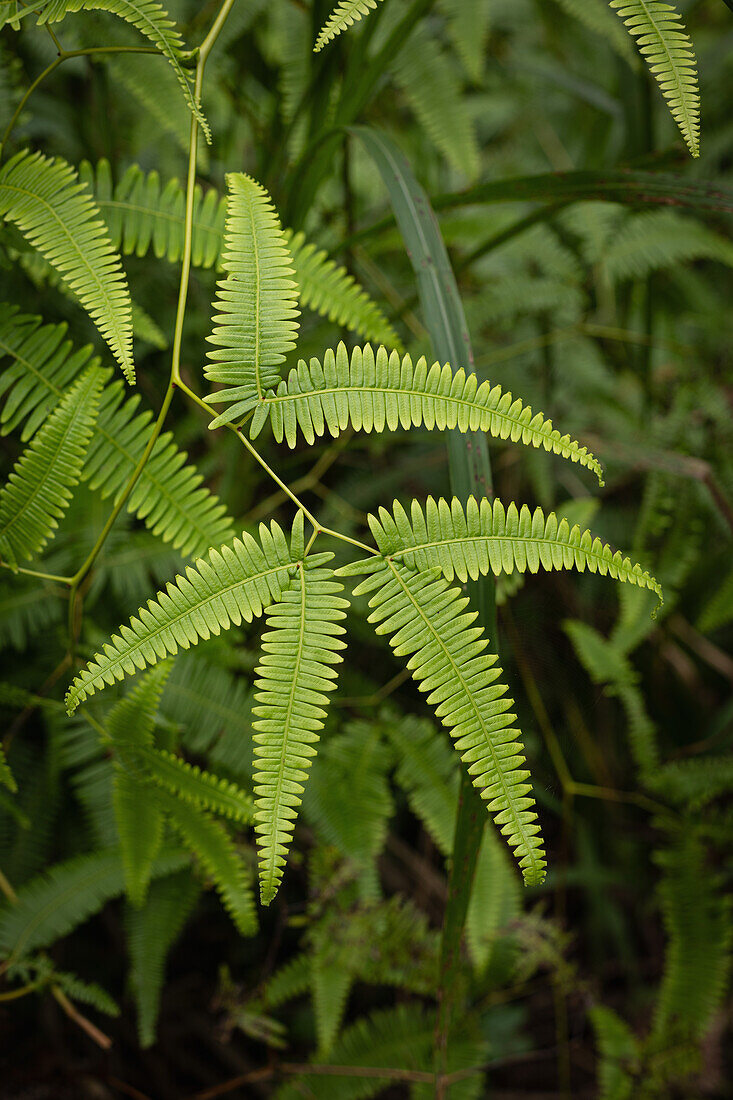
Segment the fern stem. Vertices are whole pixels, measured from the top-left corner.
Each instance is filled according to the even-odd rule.
[[[15,573],[29,576],[40,579],[68,585],[72,584],[72,577],[62,576],[11,565],[4,562],[0,562],[0,568],[8,569]]]

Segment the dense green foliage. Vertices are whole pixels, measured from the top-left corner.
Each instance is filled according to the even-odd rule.
[[[189,0],[1,0],[0,38],[0,424],[5,468],[0,496],[0,1007],[18,1041],[9,1094],[63,1079],[135,1096],[219,1095],[480,1097],[507,1089],[607,1099],[724,1096],[730,1029],[732,768],[733,444],[730,397],[733,131],[729,117],[733,19],[720,0],[673,5],[652,0],[230,0],[200,6]],[[83,1055],[33,1057],[57,1011]],[[87,1061],[95,1045],[109,1051],[106,1067]],[[181,1035],[207,1050],[190,1056]]]

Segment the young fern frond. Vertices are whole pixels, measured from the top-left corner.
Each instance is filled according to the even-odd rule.
[[[319,32],[314,48],[314,52],[319,52],[327,44],[355,23],[359,21],[371,11],[376,8],[380,0],[340,0]]]
[[[43,4],[32,4],[31,8],[41,8],[37,21],[38,25],[61,22],[67,14],[85,11],[104,11],[119,17],[135,27],[155,46],[165,58],[174,72],[190,110],[196,118],[208,142],[211,138],[210,129],[195,94],[193,83],[189,72],[183,65],[186,53],[186,46],[174,23],[161,5],[154,0],[44,0]]]
[[[89,1006],[99,1012],[112,1017],[117,1017],[121,1014],[119,1007],[109,994],[100,986],[96,983],[88,983],[78,978],[75,974],[54,970],[52,976],[54,984],[61,988],[65,994],[73,1000]]]
[[[184,223],[185,193],[177,178],[163,184],[156,170],[145,174],[139,166],[132,164],[114,185],[108,160],[100,160],[95,167],[83,161],[79,169],[81,179],[90,187],[106,222],[114,245],[125,254],[145,255],[152,251],[156,257],[175,263],[181,259],[184,242]],[[283,234],[289,250],[294,280],[300,292],[300,304],[337,324],[345,326],[363,339],[393,347],[400,347],[399,338],[378,305],[342,266],[329,259],[325,251],[308,242],[302,233],[284,229]],[[194,192],[192,262],[194,267],[206,268],[219,267],[223,247],[227,200],[212,188],[204,192],[197,186]]]
[[[101,371],[91,366],[70,390],[22,454],[9,476],[8,482],[0,491],[0,558],[14,565],[18,559],[32,559],[42,550],[52,536],[67,508],[79,479],[96,420],[98,399],[102,380]]]
[[[0,357],[10,359],[0,375],[0,395],[6,394],[0,420],[2,434],[22,426],[21,439],[29,439],[89,362],[89,348],[74,350],[66,336],[66,325],[41,325],[39,319],[19,314],[16,307],[0,304]],[[231,540],[234,525],[220,501],[202,485],[202,476],[175,445],[171,433],[160,435],[127,505],[127,511],[143,520],[150,530],[185,555],[200,554],[212,546]],[[123,381],[108,382],[112,373],[106,369],[101,375],[106,384],[101,394],[99,413],[81,477],[105,497],[116,497],[124,488],[150,438],[154,418],[149,410],[137,412],[141,397],[135,395],[126,400]]]
[[[609,0],[611,8],[615,10],[637,42],[638,48],[659,85],[672,114],[693,157],[699,157],[700,107],[695,53],[682,21],[674,6],[661,0]]]
[[[527,886],[543,882],[546,862],[526,768],[505,684],[495,682],[503,675],[495,655],[484,652],[488,643],[480,627],[472,626],[477,613],[465,611],[469,600],[434,570],[415,572],[402,563],[376,558],[361,566],[369,575],[355,590],[355,594],[371,593],[369,621],[375,624],[376,633],[390,635],[390,643],[397,657],[408,656],[407,666],[440,720],[448,728],[475,785],[518,858]]]
[[[660,585],[649,573],[577,525],[571,527],[552,512],[546,517],[539,507],[532,513],[525,504],[519,510],[513,502],[506,509],[499,499],[478,501],[470,496],[465,506],[455,498],[450,501],[429,497],[423,509],[418,501],[412,501],[409,517],[400,503],[394,501],[392,514],[380,507],[378,516],[368,516],[371,532],[382,555],[421,571],[438,567],[448,581],[476,579],[481,575],[559,569],[589,570],[654,591],[661,603],[663,597]]]
[[[244,936],[253,935],[257,927],[254,899],[247,870],[226,829],[205,811],[193,806],[159,788],[156,794],[156,800],[165,811],[168,821],[197,859],[206,873],[212,880],[224,906],[238,930]]]
[[[260,526],[259,542],[246,532],[231,544],[209,552],[208,559],[197,559],[196,568],[188,567],[185,576],[179,576],[153,599],[114,636],[75,679],[67,695],[66,703],[69,714],[84,700],[102,688],[178,652],[244,621],[249,622],[272,603],[280,600],[299,559],[295,557],[281,528],[273,521],[269,529],[264,524]],[[302,554],[302,518],[297,549]],[[313,562],[323,561],[323,555],[314,555]]]
[[[335,438],[349,425],[358,431],[377,432],[423,426],[429,429],[483,430],[500,439],[509,439],[559,454],[593,471],[603,485],[602,468],[595,456],[568,435],[563,436],[550,422],[497,385],[479,381],[476,375],[435,363],[430,368],[423,356],[414,364],[409,354],[402,357],[381,347],[375,352],[370,345],[348,351],[342,342],[335,352],[327,350],[322,363],[315,359],[300,362],[266,399],[256,405],[249,434],[255,439],[269,418],[277,442],[285,439],[290,447],[296,446],[298,427],[309,444],[328,431]]]
[[[346,647],[340,636],[346,632],[340,624],[349,603],[338,595],[344,587],[334,580],[333,571],[322,566],[324,556],[320,554],[318,563],[308,558],[297,568],[290,585],[282,593],[279,600],[268,608],[267,631],[264,635],[256,685],[255,727],[255,793],[262,904],[268,905],[274,897],[281,880],[301,796],[326,712],[327,693],[335,689],[336,674],[332,666],[343,659],[338,652]]]
[[[244,791],[235,784],[210,773],[165,750],[150,748],[141,751],[137,756],[145,772],[146,778],[195,807],[205,809],[239,823],[248,824],[254,820],[254,803],[251,795]]]
[[[228,408],[211,423],[212,427],[239,419],[279,381],[278,366],[293,347],[298,330],[298,296],[288,249],[276,212],[265,190],[244,173],[230,173],[227,177],[228,191],[225,248],[221,263],[228,277],[219,282],[214,307],[214,328],[209,340],[218,349],[209,353],[205,373],[207,380],[231,387],[206,396],[205,400],[212,404],[228,403]]]
[[[135,383],[135,371],[132,353],[132,322],[131,305],[127,282],[119,257],[113,248],[106,228],[92,197],[71,166],[60,158],[50,158],[23,150],[0,168],[0,216],[13,224],[59,273],[95,323],[121,367],[129,383]]]
[[[145,900],[153,864],[163,842],[163,815],[155,799],[148,797],[143,787],[145,780],[140,774],[139,757],[141,750],[152,744],[154,723],[169,669],[165,663],[149,672],[131,692],[112,707],[105,721],[105,729],[115,749],[115,773],[113,783],[113,802],[125,874],[126,892],[131,904],[140,907]]]

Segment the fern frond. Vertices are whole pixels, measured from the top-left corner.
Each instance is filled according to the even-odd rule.
[[[80,979],[73,973],[54,971],[52,976],[54,984],[58,986],[73,1000],[89,1006],[100,1012],[112,1017],[120,1016],[120,1008],[110,995],[100,986],[96,983],[89,983]]]
[[[257,928],[254,898],[250,885],[249,874],[226,829],[206,812],[187,803],[159,788],[156,798],[166,813],[169,822],[212,880],[224,906],[239,932],[244,936],[253,935]]]
[[[34,879],[18,891],[16,902],[4,904],[0,910],[0,957],[15,962],[36,950],[45,947],[65,935],[103,907],[107,901],[123,892],[124,880],[121,857],[119,850],[107,850],[84,855],[53,866],[49,871]],[[166,875],[180,868],[187,860],[181,853],[173,852],[160,855],[153,866],[153,875]]]
[[[58,23],[68,14],[83,11],[104,11],[119,17],[139,30],[163,55],[174,72],[190,110],[196,118],[207,140],[211,139],[210,129],[195,93],[192,78],[182,64],[186,49],[185,44],[174,23],[161,5],[154,0],[46,0],[39,14],[37,24]]]
[[[141,1047],[146,1048],[154,1043],[164,977],[165,960],[170,949],[179,936],[199,894],[199,887],[194,877],[187,871],[160,879],[151,885],[145,906],[141,909],[128,909],[126,913],[126,938],[130,961],[130,983],[136,1004],[138,1031]]]
[[[61,619],[63,604],[57,593],[48,585],[25,579],[18,576],[11,579],[8,573],[9,584],[0,583],[0,648],[8,646],[23,652],[30,640],[51,631]]]
[[[302,231],[294,234],[286,228],[284,235],[290,251],[295,280],[300,290],[300,304],[339,325],[344,326],[376,343],[400,349],[401,342],[396,332],[377,305],[347,271],[328,257],[326,252],[307,241]]]
[[[41,325],[40,320],[17,313],[16,307],[0,305],[0,356],[11,360],[0,375],[0,394],[7,394],[1,417],[3,433],[23,425],[22,438],[28,440],[89,361],[89,349],[73,350],[63,325]],[[220,501],[202,485],[203,478],[174,443],[171,432],[160,435],[127,505],[127,511],[143,520],[150,530],[185,555],[200,553],[233,537],[233,523]],[[138,411],[139,395],[126,399],[122,381],[109,382],[110,370],[103,372],[104,385],[97,422],[81,477],[106,498],[121,494],[149,441],[154,419],[150,410]]]
[[[287,245],[274,207],[265,189],[244,173],[230,173],[227,177],[228,190],[225,241],[222,265],[229,276],[218,283],[218,292],[214,304],[214,328],[209,340],[218,350],[209,353],[205,373],[207,380],[232,387],[206,396],[205,400],[212,404],[229,403],[229,407],[211,423],[210,428],[241,418],[266,391],[280,380],[278,366],[294,346],[298,329],[297,286],[291,277],[294,273]]]
[[[147,674],[127,695],[112,707],[105,720],[105,729],[116,751],[115,772],[113,783],[113,802],[125,874],[126,891],[131,903],[138,907],[144,903],[153,864],[163,842],[163,815],[154,798],[146,797],[143,777],[138,775],[138,763],[141,750],[152,743],[155,719],[169,669],[168,665],[160,665]]]
[[[409,656],[407,666],[440,720],[449,729],[473,782],[514,851],[528,886],[543,882],[545,859],[525,763],[505,685],[496,682],[502,675],[495,655],[484,653],[488,641],[479,627],[472,626],[477,613],[465,611],[469,600],[434,570],[417,573],[398,562],[375,558],[361,567],[370,574],[355,590],[355,594],[371,593],[369,619],[379,634],[388,634],[396,656]]]
[[[604,248],[600,261],[610,280],[616,282],[631,278],[642,278],[654,271],[665,268],[672,269],[688,261],[709,259],[733,267],[733,245],[730,240],[692,218],[683,216],[673,211],[653,211],[632,216],[621,225]]]
[[[134,383],[135,371],[132,353],[132,322],[131,305],[127,282],[119,257],[113,249],[108,233],[92,197],[71,166],[59,158],[50,158],[23,150],[0,168],[0,216],[13,224],[59,273],[97,326],[130,383]]]
[[[327,44],[355,23],[359,21],[371,11],[376,8],[379,0],[340,0],[319,32],[314,48],[314,52],[319,52]]]
[[[599,1096],[600,1100],[633,1100],[634,1081],[638,1076],[641,1063],[641,1050],[639,1042],[628,1026],[616,1013],[606,1006],[597,1005],[590,1010],[589,1014],[595,1033],[599,1056],[598,1074]]]
[[[274,601],[279,601],[298,560],[294,559],[282,529],[273,521],[269,529],[264,524],[260,526],[260,541],[245,533],[231,544],[209,552],[208,560],[198,559],[195,568],[187,567],[185,577],[180,575],[152,600],[115,635],[76,678],[67,695],[66,703],[70,713],[88,697],[104,687],[183,649],[244,621],[249,622]],[[302,516],[299,527],[302,542]],[[312,559],[323,561],[322,554]]]
[[[230,740],[242,746],[240,755],[243,760],[249,744],[251,732],[251,687],[242,679],[195,654],[181,655],[176,659],[163,700],[163,708],[166,718],[182,727],[182,742],[185,748],[196,754],[206,753],[210,763],[220,765],[222,744]],[[250,762],[248,751],[243,777],[250,777]],[[236,778],[242,774],[238,768]]]
[[[149,749],[140,753],[139,757],[147,776],[158,785],[188,803],[240,823],[252,823],[254,816],[254,805],[252,797],[236,785],[206,771],[165,750]]]
[[[448,34],[470,79],[477,85],[480,81],[484,71],[490,22],[490,0],[439,0],[439,7],[446,17]]]
[[[506,509],[499,499],[478,501],[470,496],[465,506],[455,498],[450,501],[428,497],[424,509],[413,499],[409,517],[400,503],[394,501],[392,514],[381,507],[378,516],[368,516],[370,529],[381,554],[421,571],[438,568],[448,581],[475,579],[482,575],[545,570],[574,568],[604,575],[651,590],[662,600],[662,588],[650,574],[597,538],[551,513],[546,517],[539,506],[533,513],[525,504],[519,510],[513,502]]]
[[[632,64],[638,67],[638,59],[628,35],[608,6],[608,0],[556,0],[556,3],[570,15],[601,37],[621,56]]]
[[[637,43],[638,48],[658,83],[674,118],[693,157],[699,157],[700,105],[694,49],[675,6],[659,0],[609,0],[611,8],[616,11]]]
[[[498,438],[507,439],[551,451],[592,470],[603,485],[601,465],[587,449],[559,432],[541,413],[537,413],[497,385],[492,388],[488,382],[479,383],[478,376],[435,363],[430,368],[423,356],[414,364],[409,354],[402,357],[381,347],[375,352],[370,345],[348,351],[342,342],[335,352],[327,350],[322,363],[315,359],[300,362],[279,385],[276,392],[256,405],[251,425],[251,437],[255,439],[269,418],[277,442],[285,438],[289,446],[296,446],[298,427],[309,444],[327,431],[335,438],[348,426],[367,432],[424,426],[429,429],[483,430]]]
[[[35,557],[48,542],[68,507],[74,489],[78,482],[94,427],[102,378],[100,372],[92,366],[69,391],[23,453],[10,474],[8,482],[0,491],[0,556],[10,563]]]
[[[676,803],[686,805],[690,808],[697,808],[733,791],[733,757],[715,754],[711,756],[668,762],[646,777],[647,784],[653,790]]]
[[[175,263],[179,261],[183,251],[185,194],[181,185],[175,178],[163,183],[156,171],[145,174],[139,166],[133,165],[113,184],[109,162],[101,159],[95,168],[83,161],[79,169],[81,179],[90,187],[106,222],[114,245],[125,254],[146,255],[151,249],[156,256]],[[284,229],[282,234],[289,249],[294,281],[299,289],[301,305],[340,325],[344,325],[363,339],[400,348],[400,341],[382,311],[344,267],[329,259],[324,251],[306,240],[302,233]],[[204,192],[197,186],[194,193],[192,259],[193,267],[210,268],[219,266],[223,247],[226,216],[226,199],[213,189]]]
[[[339,651],[346,647],[340,636],[345,632],[340,624],[349,603],[338,595],[344,588],[320,562],[307,558],[297,569],[290,585],[268,609],[268,631],[263,636],[263,652],[257,670],[255,715],[255,796],[262,904],[269,904],[277,893],[304,785],[326,713],[327,693],[335,689],[336,673],[331,666],[342,660]]]
[[[10,791],[14,793],[18,790],[17,784],[6,758],[4,747],[0,746],[0,784]]]

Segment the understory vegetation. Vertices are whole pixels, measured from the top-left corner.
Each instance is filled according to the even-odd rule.
[[[731,1095],[733,792],[733,240],[733,4],[721,0],[170,0],[0,0],[0,1032],[3,1037],[3,1095],[20,1099],[406,1098],[688,1099]]]

